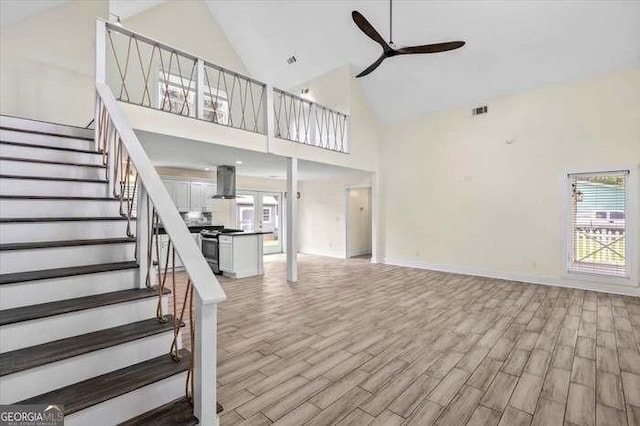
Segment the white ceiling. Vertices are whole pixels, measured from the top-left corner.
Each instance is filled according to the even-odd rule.
[[[399,45],[411,45],[462,39],[468,44],[460,50],[440,54],[398,57],[387,60],[376,71],[359,81],[377,116],[384,122],[397,121],[425,113],[465,106],[471,107],[494,97],[554,83],[583,78],[607,71],[640,64],[640,0],[582,0],[560,1],[524,0],[458,1],[395,0],[394,5],[394,41]],[[379,0],[348,0],[338,1],[316,0],[246,0],[242,1],[206,0],[207,4],[249,70],[255,77],[283,87],[292,87],[347,63],[354,65],[354,75],[375,60],[380,52],[379,46],[362,34],[351,20],[351,10],[359,10],[388,40],[389,20],[389,2]],[[295,52],[300,61],[287,66],[286,58]]]
[[[546,85],[588,77],[616,69],[640,65],[640,0],[580,0],[554,1],[532,0],[455,0],[440,1],[394,0],[394,41],[401,46],[461,39],[468,43],[463,49],[439,54],[391,58],[373,73],[358,81],[378,118],[385,123],[397,121],[423,114],[458,107],[471,107],[499,96]],[[375,60],[381,49],[357,29],[350,16],[352,10],[358,10],[388,39],[389,7],[387,0],[204,0],[252,75],[257,78],[284,88],[292,87],[346,64],[352,64],[354,75]],[[68,2],[64,0],[0,0],[0,23],[5,25]],[[164,0],[110,0],[111,11],[125,18],[160,4]],[[300,61],[287,66],[286,58],[295,53]]]
[[[213,169],[219,165],[236,165],[238,175],[245,176],[279,179],[286,179],[286,158],[270,154],[196,141],[188,139],[171,137],[165,135],[141,131],[136,132],[152,162],[156,166],[181,168],[201,171],[207,168]],[[299,160],[299,180],[306,180],[324,179],[333,177],[357,175],[367,173],[359,170],[308,161]],[[240,160],[242,164],[235,163]]]

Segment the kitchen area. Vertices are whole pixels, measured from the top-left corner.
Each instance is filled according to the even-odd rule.
[[[282,193],[277,191],[268,192],[244,189],[237,190],[236,166],[216,166],[214,171],[209,169],[195,170],[168,168],[157,168],[167,190],[209,265],[214,273],[231,278],[242,278],[264,274],[263,259],[264,254],[278,253],[282,251],[281,231],[282,227]],[[159,258],[164,266],[169,248],[169,238],[159,226]],[[253,185],[251,179],[244,179],[245,189]],[[182,267],[180,260],[176,256],[175,265],[178,270]],[[172,266],[172,260],[170,255],[168,265]]]

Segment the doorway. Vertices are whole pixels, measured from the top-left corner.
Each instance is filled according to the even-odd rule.
[[[372,254],[372,224],[371,201],[371,187],[355,187],[346,189],[346,204],[345,208],[346,226],[346,237],[345,254],[347,258]]]
[[[262,231],[271,233],[263,236],[264,245],[263,249],[265,254],[282,253],[282,194],[277,192],[251,191],[237,191],[236,202],[236,220],[239,228],[245,231]]]

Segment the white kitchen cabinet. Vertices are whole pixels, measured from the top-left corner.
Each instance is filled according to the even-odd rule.
[[[159,244],[159,254],[158,258],[160,262],[161,268],[164,268],[166,260],[167,253],[169,250],[169,239],[168,235],[164,234],[165,235],[160,235],[158,240]],[[192,236],[199,249],[201,250],[201,242],[199,233],[191,233]],[[183,265],[180,258],[176,251],[175,261],[175,265],[176,269],[182,269]],[[173,258],[172,253],[169,253],[169,258],[168,267],[171,267],[173,263]],[[154,252],[155,250],[155,244],[154,246]]]
[[[212,198],[216,193],[217,189],[215,184],[211,183],[192,181],[190,184],[191,197],[190,202],[190,211],[212,211]]]
[[[219,235],[219,267],[225,276],[233,278],[241,278],[263,274],[263,234],[247,234],[243,235]]]
[[[171,179],[165,179],[163,181],[167,190],[168,191],[178,210],[182,212],[190,211],[191,207],[191,193],[190,182]]]

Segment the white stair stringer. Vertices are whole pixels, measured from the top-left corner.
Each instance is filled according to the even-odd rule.
[[[0,326],[0,353],[11,351],[52,341],[75,336],[147,319],[156,313],[157,300],[155,296],[142,299],[88,309],[15,323]],[[163,298],[163,311],[168,314],[168,303],[166,294]]]
[[[20,282],[0,285],[0,309],[8,309],[69,299],[131,289],[139,287],[139,268],[117,270],[88,274],[74,275],[66,277],[54,278]]]
[[[65,426],[112,426],[120,423],[184,396],[185,390],[185,384],[187,372],[185,371],[119,396],[69,415],[65,416]]]
[[[107,348],[76,356],[5,376],[0,381],[0,404],[11,404],[97,376],[169,353],[173,336],[171,330],[163,333],[146,337]]]
[[[64,247],[41,248],[0,251],[1,273],[13,273],[30,271],[105,263],[121,262],[133,260],[135,252],[135,242],[116,243],[87,245],[80,245]]]

